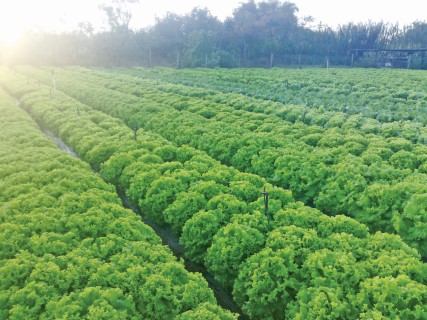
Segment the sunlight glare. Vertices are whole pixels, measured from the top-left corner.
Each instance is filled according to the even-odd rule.
[[[14,6],[6,8],[1,8],[0,15],[0,42],[3,46],[10,47],[15,45],[19,40],[22,36],[24,32],[26,27],[23,22],[27,17],[23,14],[15,14],[19,10]]]
[[[22,36],[23,32],[23,31],[18,28],[12,28],[10,27],[6,29],[1,28],[0,39],[0,43],[4,45],[2,46],[8,47],[12,47],[18,43]]]

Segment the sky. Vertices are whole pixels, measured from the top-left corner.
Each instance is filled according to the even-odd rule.
[[[107,3],[113,0],[0,0],[0,41],[7,44],[16,42],[25,30],[31,29],[62,32],[77,29],[78,23],[84,21],[89,21],[99,30],[106,29],[106,18],[99,8],[100,3]],[[295,0],[291,2],[296,4],[299,9],[299,17],[312,16],[317,24],[321,22],[333,28],[341,24],[352,22],[382,21],[396,23],[402,26],[407,25],[417,20],[422,21],[427,21],[427,12],[424,0],[406,0],[402,2],[394,1],[356,0],[349,1],[343,0]],[[245,0],[140,0],[139,4],[133,6],[133,16],[130,27],[136,29],[152,25],[155,21],[155,16],[162,17],[167,11],[183,14],[188,12],[195,7],[208,8],[212,14],[223,20],[228,16],[232,15],[233,9]]]

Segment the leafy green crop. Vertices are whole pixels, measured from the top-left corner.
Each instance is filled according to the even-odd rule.
[[[182,262],[177,262],[170,250],[163,246],[159,237],[132,212],[123,208],[113,186],[105,183],[87,164],[60,151],[41,132],[29,116],[15,106],[13,101],[0,89],[0,167],[2,192],[0,198],[0,242],[0,319],[172,319],[181,314],[214,310],[223,319],[235,319],[234,315],[216,306],[214,295],[201,275],[187,272]],[[99,144],[98,152],[104,156],[92,158],[92,164],[98,165],[111,150],[118,150],[115,145]],[[50,117],[55,125],[58,121]]]
[[[80,115],[75,110],[76,101],[59,91],[56,99],[49,99],[43,88],[32,91],[32,101],[24,105],[46,127],[58,133],[67,132],[63,137],[73,148],[87,154],[85,136],[100,142],[111,137],[111,143],[118,149],[105,162],[96,164],[101,170],[101,176],[106,177],[129,196],[134,204],[159,222],[167,222],[177,232],[184,247],[186,256],[205,265],[219,282],[232,292],[235,300],[246,314],[255,319],[309,318],[313,317],[358,318],[368,312],[377,315],[385,310],[366,307],[356,297],[375,296],[383,290],[376,278],[398,279],[405,276],[409,285],[425,291],[425,267],[418,252],[403,242],[399,236],[378,232],[371,235],[367,226],[351,218],[338,214],[331,218],[316,209],[294,201],[289,190],[273,186],[260,176],[240,172],[235,168],[225,166],[202,151],[188,146],[176,146],[158,135],[140,128],[135,141],[131,128],[120,122],[114,122],[108,114],[95,111],[81,104]],[[115,251],[115,243],[121,244],[120,238],[106,235],[93,244],[85,242],[82,256],[88,248],[97,248],[96,259],[108,258],[125,270],[118,275],[112,273],[109,265],[94,274],[94,284],[113,284],[119,288],[126,283],[126,275],[131,274],[133,278],[143,277],[141,286],[152,293],[132,291],[137,309],[147,305],[153,318],[169,307],[174,314],[194,316],[205,313],[209,317],[213,309],[209,306],[178,311],[173,303],[187,307],[187,295],[173,285],[176,277],[187,291],[206,298],[203,292],[196,293],[178,268],[173,272],[166,271],[153,263],[138,263],[140,258],[157,262],[163,257],[156,252],[140,247],[135,255],[131,255],[135,247],[122,246],[133,265]],[[175,113],[160,112],[162,106],[150,104],[149,94],[155,96],[159,92],[147,86],[147,96],[141,99],[92,84],[93,92],[85,98],[98,107],[97,97],[105,107],[105,112],[136,119],[142,123],[161,122],[168,135],[183,139],[181,132],[198,133],[196,144],[208,147],[212,141],[219,144],[218,159],[231,141],[231,147],[238,145],[240,138],[249,143],[257,142],[257,148],[286,152],[275,143],[283,138],[289,148],[304,126],[282,127],[273,133],[278,135],[277,140],[251,138],[244,130],[254,130],[254,120],[267,132],[271,125],[264,116],[246,122],[236,115],[232,118],[215,124],[224,130],[230,128],[227,124],[236,122],[240,126],[231,134],[235,140],[225,140],[219,133],[207,131],[207,121],[196,127],[182,125],[189,119],[180,116],[181,127],[175,121]],[[345,166],[337,160],[341,157],[356,166],[351,173],[381,177],[389,174],[408,184],[408,197],[412,197],[410,186],[421,178],[409,169],[397,169],[391,166],[369,167],[355,155],[365,143],[358,135],[340,137],[341,141],[347,141],[355,154],[345,154],[340,146],[314,153],[312,148],[299,142],[293,146],[310,153],[299,158],[296,150],[288,155],[295,158],[293,170],[299,177],[282,170],[273,173],[272,179],[285,182],[284,176],[306,183],[306,187],[317,186],[330,176],[329,166],[339,167],[338,182],[348,190],[358,190],[360,183],[352,183],[344,180],[349,174]],[[308,160],[324,169],[313,184],[309,180],[315,169],[298,167],[299,159]],[[264,214],[262,191],[264,186],[270,193],[270,222]],[[408,306],[395,301],[388,304],[388,314],[403,314]],[[389,148],[378,157],[391,157],[393,153],[408,148],[398,140],[393,150]],[[14,85],[8,86],[9,81],[0,80],[13,93],[13,87],[23,79],[19,76],[8,73],[5,78],[13,80]],[[83,71],[69,71],[69,80],[64,79],[70,90],[78,87],[72,75]],[[393,223],[407,224],[412,231],[417,220],[398,220],[397,214]],[[354,194],[346,199],[356,210],[361,199]],[[422,313],[426,310],[421,299],[414,304]],[[114,123],[114,128],[105,130],[103,123]],[[191,109],[197,112],[202,107],[193,102]],[[385,141],[373,136],[372,141],[380,145]],[[408,219],[413,213],[412,206],[407,206]],[[415,198],[412,203],[422,205],[422,199]],[[140,108],[147,112],[147,119],[141,116]],[[159,306],[149,297],[163,301]],[[113,230],[126,231],[119,224]],[[329,180],[330,191],[337,187]],[[41,77],[46,73],[32,70]],[[113,137],[110,132],[124,132]],[[379,182],[393,185],[388,179]],[[178,98],[171,103],[183,104]],[[254,152],[249,147],[244,154]],[[79,138],[74,138],[73,130]]]
[[[376,92],[361,82],[356,93],[354,79],[351,86],[343,85],[342,98],[354,92],[359,99],[347,101],[345,109],[338,111],[329,111],[325,105],[314,107],[309,102],[305,107],[284,105],[263,98],[245,97],[235,93],[231,95],[217,90],[210,91],[181,85],[171,70],[156,71],[153,78],[162,77],[162,72],[171,77],[170,82],[149,79],[151,72],[142,70],[122,70],[106,80],[110,73],[105,70],[90,70],[80,68],[60,70],[65,92],[95,108],[121,119],[129,125],[151,130],[180,145],[186,144],[206,152],[214,158],[239,170],[260,175],[276,186],[291,189],[295,198],[330,215],[344,214],[368,225],[372,232],[379,231],[396,233],[415,247],[420,248],[425,240],[424,235],[416,241],[408,228],[399,228],[396,221],[401,220],[404,207],[414,193],[424,193],[423,189],[416,191],[420,181],[425,181],[425,165],[427,148],[422,137],[427,131],[420,122],[387,122],[376,120],[358,112],[358,108],[367,105],[360,92]],[[371,187],[378,185],[394,185],[410,177],[411,193],[393,207],[363,200],[370,196]],[[231,192],[239,197],[246,196],[245,201],[254,201],[257,191],[243,182],[234,182]],[[21,69],[26,74],[41,79],[47,75],[43,69]],[[255,74],[248,75],[254,83],[275,82],[259,70],[259,80]],[[190,75],[200,76],[209,83],[204,71],[181,71],[184,78]],[[163,157],[175,157],[176,150],[168,146]],[[310,88],[311,84],[302,83],[294,89]],[[226,75],[223,79],[239,81],[234,75]],[[326,79],[325,88],[334,83],[335,79]],[[189,167],[202,173],[199,160],[199,168]],[[325,90],[330,96],[335,90]],[[382,79],[383,75],[372,75]],[[361,104],[357,107],[350,103]],[[417,106],[417,112],[423,109]],[[278,70],[271,70],[272,75]],[[245,86],[251,82],[245,81]]]

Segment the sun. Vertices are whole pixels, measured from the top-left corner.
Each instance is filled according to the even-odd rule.
[[[5,1],[1,0],[0,7],[0,42],[3,46],[10,47],[15,45],[23,35],[24,31],[28,27],[27,22],[31,21],[31,11],[29,7],[27,10],[22,9],[26,7],[25,2],[19,0],[13,1]]]
[[[18,25],[8,24],[7,21],[2,20],[1,22],[0,20],[0,44],[7,47],[12,47],[16,44],[18,43],[24,32],[24,31],[20,25]]]

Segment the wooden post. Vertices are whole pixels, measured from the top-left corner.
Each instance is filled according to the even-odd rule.
[[[243,67],[247,67],[247,44],[245,40],[244,41],[243,56]]]
[[[177,51],[176,60],[176,68],[179,69],[180,67],[180,51]]]
[[[329,59],[327,56],[326,61],[326,68],[329,69]]]
[[[266,192],[266,188],[264,186],[264,189],[262,193],[264,197],[264,211],[265,215],[267,218],[268,222],[270,222],[270,218],[268,210],[268,206],[269,194],[270,193]]]
[[[270,68],[274,67],[273,66],[274,55],[272,51],[270,54]]]
[[[410,69],[411,63],[411,57],[413,57],[409,54],[408,54],[407,69]]]
[[[207,68],[208,62],[208,56],[206,52],[205,57],[205,68]]]
[[[351,65],[353,68],[354,64],[354,53],[352,53],[351,58]]]
[[[306,115],[308,112],[308,108],[306,108],[302,116],[301,121],[303,123],[305,123],[305,119]]]
[[[53,95],[57,94],[56,93],[56,80],[54,70],[52,70],[51,73],[52,81],[52,85]]]

